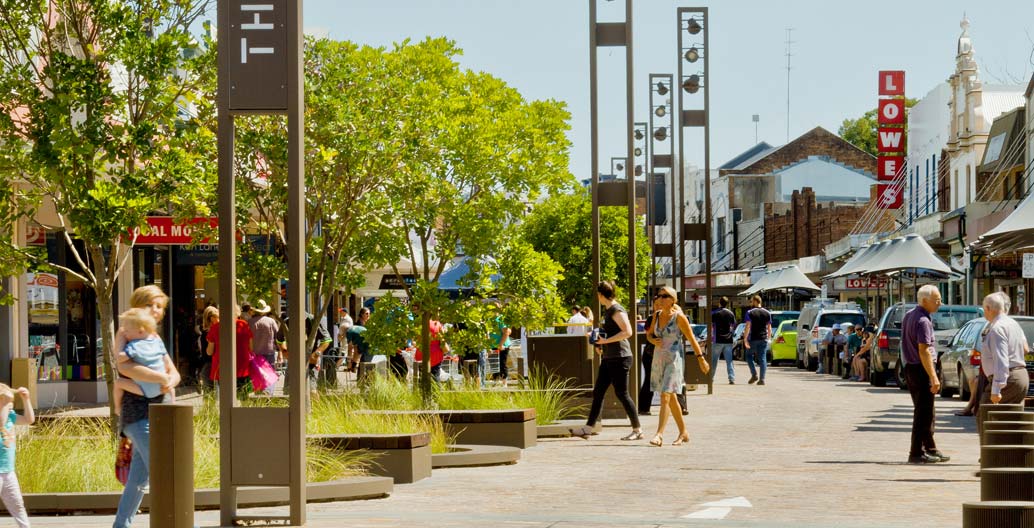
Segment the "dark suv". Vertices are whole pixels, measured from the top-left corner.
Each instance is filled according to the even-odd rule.
[[[907,389],[900,360],[902,319],[906,313],[917,306],[915,303],[898,303],[886,309],[877,329],[877,350],[870,367],[870,383],[875,386],[885,386],[887,381],[893,379],[902,390]],[[946,351],[956,333],[968,321],[983,316],[982,308],[968,305],[943,305],[932,316],[937,349],[940,354]]]

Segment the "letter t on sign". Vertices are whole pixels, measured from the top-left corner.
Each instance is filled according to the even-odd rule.
[[[879,96],[905,96],[905,71],[879,71]]]

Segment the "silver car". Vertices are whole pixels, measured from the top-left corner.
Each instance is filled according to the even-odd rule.
[[[979,370],[982,347],[982,333],[987,324],[987,320],[981,317],[966,322],[950,341],[945,351],[941,354],[937,365],[939,377],[942,381],[940,396],[948,398],[959,392],[961,400],[967,400],[971,397],[969,383],[977,378]],[[1026,337],[1027,342],[1031,344],[1034,337],[1034,317],[1026,316],[1012,316],[1021,327]],[[1028,365],[1034,359],[1028,351],[1027,358]]]

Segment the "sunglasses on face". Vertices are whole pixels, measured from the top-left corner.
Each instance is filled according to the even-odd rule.
[[[673,297],[667,294],[659,294],[654,297],[655,300],[660,299],[672,299]]]

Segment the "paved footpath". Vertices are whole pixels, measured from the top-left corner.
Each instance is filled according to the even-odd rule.
[[[727,526],[732,527],[861,527],[875,524],[891,527],[960,526],[962,501],[979,500],[979,481],[974,476],[979,452],[973,419],[952,416],[963,402],[938,398],[937,442],[942,451],[952,456],[951,463],[928,466],[906,465],[911,419],[909,394],[894,387],[877,388],[789,368],[770,369],[767,387],[716,384],[715,395],[689,393],[691,441],[689,446],[656,448],[646,445],[656,425],[656,417],[645,417],[646,440],[632,443],[618,440],[628,432],[620,421],[608,422],[602,434],[587,441],[580,439],[546,440],[525,452],[519,464],[503,467],[436,470],[432,478],[410,485],[399,485],[388,499],[310,505],[308,527],[481,527],[488,526],[544,528]],[[34,526],[110,527],[111,516],[66,518],[34,518]],[[200,526],[217,526],[217,512],[201,512],[197,519]],[[736,364],[741,381],[749,375],[744,363]],[[665,436],[668,443],[676,437],[673,423]],[[136,525],[147,526],[145,514]]]

